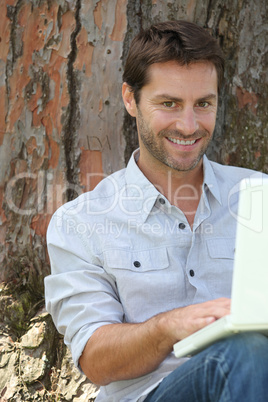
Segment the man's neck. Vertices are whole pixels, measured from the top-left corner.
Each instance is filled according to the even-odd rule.
[[[190,225],[192,226],[201,195],[202,191],[203,175],[203,160],[200,161],[196,168],[188,171],[177,171],[164,165],[162,169],[154,169],[154,166],[150,164],[144,164],[138,159],[138,165],[140,169],[150,182],[156,187],[158,191],[166,197],[171,204],[179,208],[185,215]]]

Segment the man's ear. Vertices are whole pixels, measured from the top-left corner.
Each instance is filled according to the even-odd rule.
[[[128,112],[132,117],[136,117],[137,112],[137,108],[136,103],[134,98],[134,94],[130,86],[125,82],[124,82],[122,86],[122,95],[124,104]]]

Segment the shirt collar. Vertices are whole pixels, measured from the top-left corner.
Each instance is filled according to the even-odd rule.
[[[203,157],[203,170],[204,174],[203,187],[203,192],[209,191],[220,204],[222,204],[221,199],[221,195],[218,182],[216,177],[212,166],[211,163],[206,156],[205,154]]]
[[[137,164],[140,152],[138,148],[132,155],[127,166],[125,175],[126,183],[126,193],[127,197],[132,197],[133,205],[136,212],[140,212],[135,216],[140,222],[145,222],[155,204],[156,200],[160,197],[165,198],[145,176],[139,168]],[[210,162],[204,154],[203,161],[203,169],[204,173],[203,190],[204,193],[209,192],[214,196],[217,201],[221,204],[221,197],[218,183],[213,169]]]
[[[157,198],[161,196],[161,194],[149,180],[145,176],[139,168],[137,164],[138,159],[140,153],[138,148],[136,151],[134,151],[127,165],[125,177],[126,181],[126,192],[128,197],[133,197],[133,202],[135,206],[136,211],[140,213],[135,216],[140,222],[145,222],[147,218],[155,204]]]

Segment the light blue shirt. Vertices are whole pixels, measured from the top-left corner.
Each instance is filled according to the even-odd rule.
[[[192,230],[183,212],[171,204],[148,180],[139,169],[135,161],[139,157],[136,151],[126,168],[102,180],[95,189],[62,206],[54,215],[50,223],[47,236],[48,248],[51,264],[51,275],[45,278],[46,306],[59,332],[64,335],[64,341],[71,351],[75,364],[79,367],[78,361],[88,339],[101,326],[112,323],[137,323],[142,322],[159,313],[180,307],[221,297],[230,297],[235,243],[238,185],[241,179],[257,173],[246,169],[219,165],[203,157],[204,177],[201,197]],[[97,401],[141,401],[167,375],[187,359],[177,359],[171,353],[154,372],[137,379],[116,382],[101,388]]]

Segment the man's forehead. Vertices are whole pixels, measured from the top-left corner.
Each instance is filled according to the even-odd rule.
[[[150,89],[154,91],[155,96],[170,95],[174,92],[174,97],[176,92],[180,87],[186,89],[186,88],[193,89],[197,92],[200,90],[200,92],[204,91],[203,96],[211,94],[217,94],[217,72],[215,66],[211,63],[206,61],[204,62],[197,62],[186,65],[182,65],[175,61],[172,61],[164,63],[156,63],[151,65],[148,69],[147,81],[144,87],[145,90]]]

